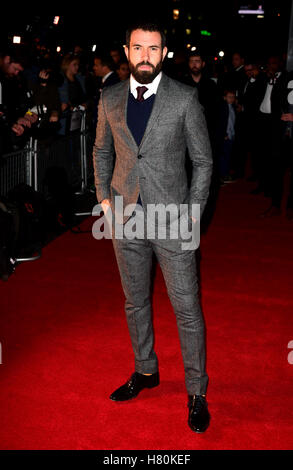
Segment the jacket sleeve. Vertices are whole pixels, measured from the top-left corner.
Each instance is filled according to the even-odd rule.
[[[93,161],[97,199],[99,203],[105,199],[110,199],[110,186],[112,178],[114,159],[114,146],[112,133],[105,110],[104,103],[104,92],[102,92],[99,102],[98,109],[98,118],[95,143],[93,150]]]
[[[184,127],[185,137],[190,158],[192,165],[192,173],[190,189],[189,205],[196,204],[200,204],[200,215],[202,215],[208,198],[212,172],[213,163],[211,147],[205,118],[200,104],[195,93],[193,93],[188,106],[185,118]]]

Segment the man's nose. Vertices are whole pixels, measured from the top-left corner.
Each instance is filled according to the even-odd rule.
[[[145,61],[149,61],[149,53],[148,49],[144,49],[142,52],[142,59]]]

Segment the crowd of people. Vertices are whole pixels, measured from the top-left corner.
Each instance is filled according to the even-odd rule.
[[[204,109],[214,157],[214,180],[225,185],[239,178],[246,178],[257,183],[253,194],[263,194],[272,200],[263,217],[281,214],[281,206],[284,190],[284,176],[288,166],[293,173],[292,129],[293,125],[293,72],[286,70],[285,61],[281,56],[269,55],[261,62],[246,57],[237,51],[232,56],[230,65],[220,61],[208,61],[198,49],[186,54],[185,60],[167,59],[164,64],[166,74],[197,89],[199,100]],[[0,154],[7,153],[23,147],[30,135],[35,134],[40,138],[59,138],[69,133],[73,127],[74,111],[80,107],[86,111],[87,128],[94,134],[97,122],[97,111],[101,90],[128,78],[130,74],[128,63],[123,50],[115,46],[89,53],[77,45],[67,54],[52,54],[44,47],[25,54],[19,45],[3,49],[0,55]],[[293,221],[293,179],[291,178],[287,207],[287,217]]]

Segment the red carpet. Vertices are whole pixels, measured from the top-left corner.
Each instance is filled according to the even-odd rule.
[[[0,285],[2,363],[0,367],[0,449],[271,449],[291,449],[293,445],[293,365],[288,362],[288,344],[293,338],[293,236],[293,225],[283,217],[263,220],[257,216],[269,203],[262,196],[250,196],[251,185],[240,182],[222,188],[216,214],[211,225],[201,241],[201,271],[202,301],[207,330],[208,373],[210,377],[208,399],[212,419],[209,431],[199,436],[188,429],[183,367],[175,319],[165,289],[161,274],[158,269],[154,295],[156,349],[160,363],[161,385],[153,390],[143,391],[137,399],[125,404],[114,404],[107,397],[133,373],[132,352],[123,310],[124,300],[114,257],[111,241],[95,241],[90,234],[66,233],[44,248],[40,261],[21,264],[8,282]],[[94,219],[87,219],[81,228],[90,228]]]

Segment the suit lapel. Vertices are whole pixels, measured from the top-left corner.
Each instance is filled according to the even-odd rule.
[[[169,85],[167,76],[162,73],[162,77],[159,84],[156,95],[152,111],[143,137],[140,144],[139,148],[141,148],[147,136],[155,124],[157,120],[166,101],[168,94]]]
[[[168,94],[169,85],[167,76],[163,72],[158,88],[152,111],[143,137],[139,147],[138,147],[132,134],[127,124],[127,112],[128,98],[130,86],[129,85],[130,81],[128,79],[125,83],[125,86],[122,93],[120,102],[117,105],[119,109],[119,116],[121,124],[123,127],[125,132],[136,149],[141,148],[147,136],[155,124],[159,116],[167,98]]]
[[[129,83],[130,83],[129,79],[125,81],[125,85],[122,92],[120,101],[117,104],[117,108],[119,109],[118,118],[125,133],[129,138],[130,142],[131,142],[137,151],[138,147],[132,134],[127,124],[127,109],[129,92],[130,88]]]

